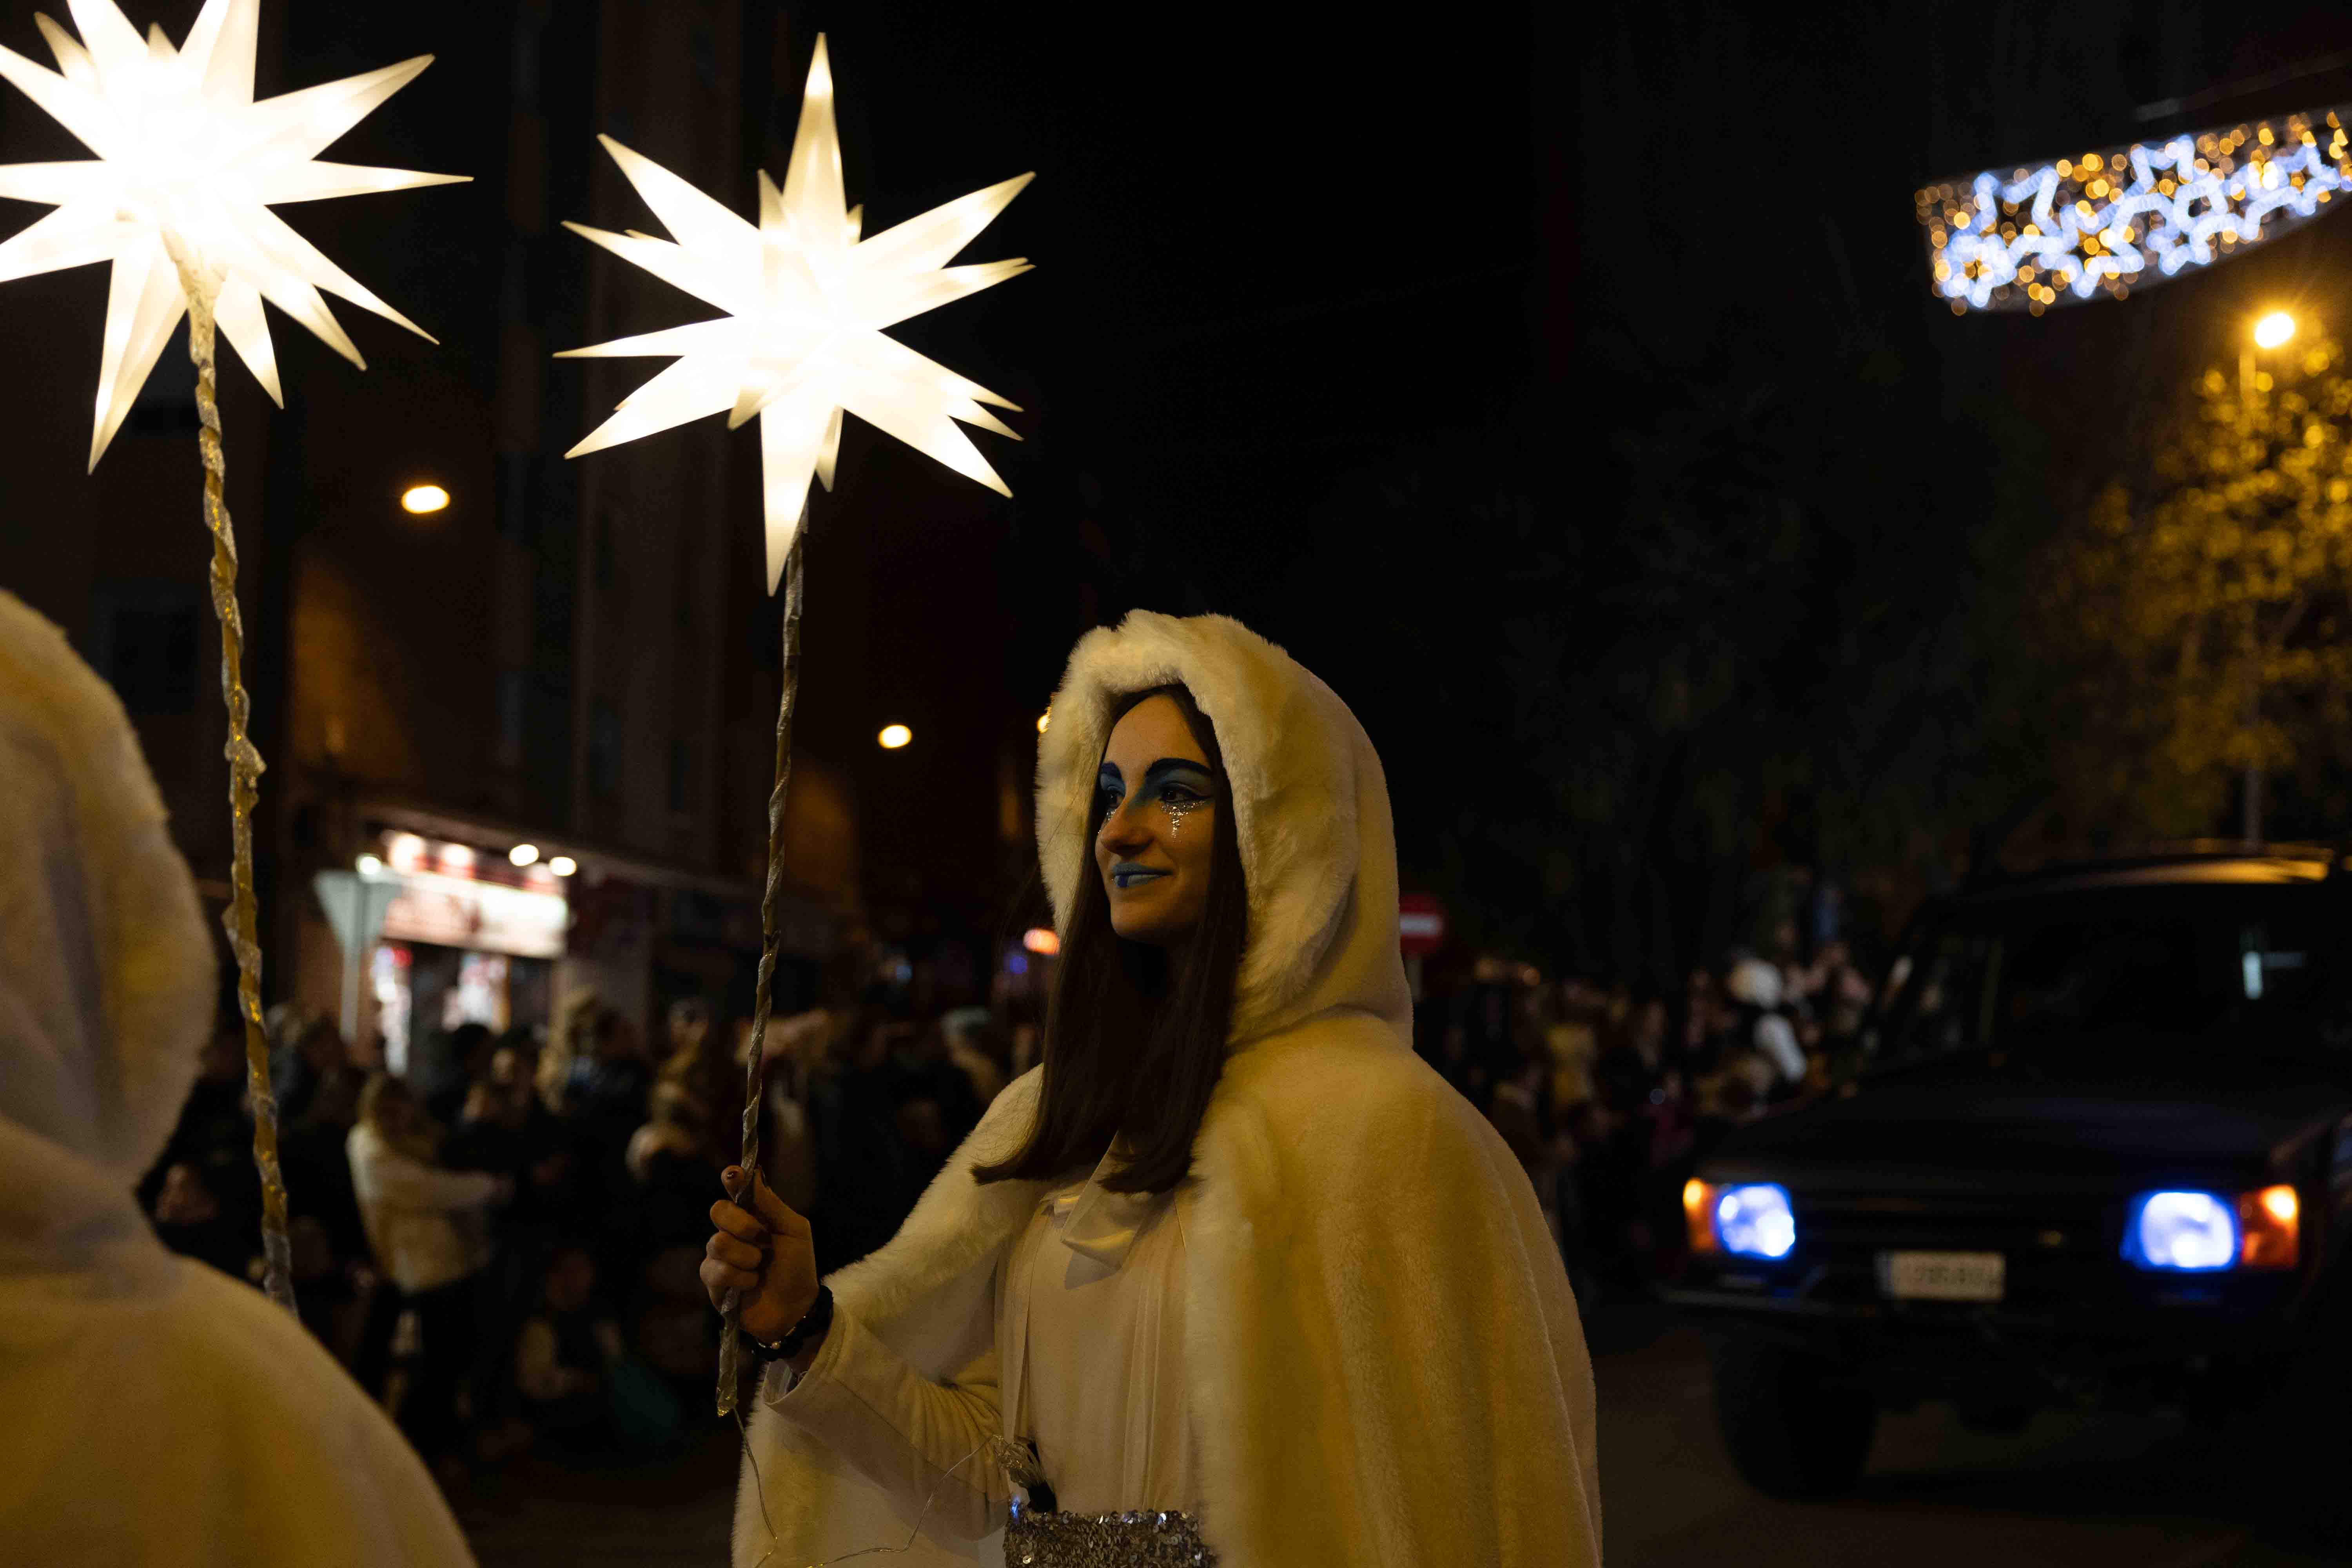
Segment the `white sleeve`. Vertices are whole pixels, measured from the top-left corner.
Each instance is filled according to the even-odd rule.
[[[353,1163],[354,1184],[362,1199],[409,1209],[451,1211],[488,1205],[498,1191],[498,1178],[488,1173],[440,1170],[413,1157],[379,1147]]]
[[[525,1324],[516,1346],[516,1384],[525,1397],[547,1404],[579,1391],[589,1380],[574,1369],[564,1368],[559,1362],[557,1339],[552,1326],[544,1319],[533,1318]]]
[[[867,1479],[889,1492],[908,1517],[975,1542],[1002,1526],[1011,1484],[986,1445],[1001,1430],[997,1357],[992,1347],[949,1384],[923,1376],[845,1310],[837,1308],[816,1359],[796,1381],[770,1376],[761,1395],[777,1412],[824,1442]]]
[[[1806,1058],[1790,1022],[1777,1014],[1767,1014],[1758,1020],[1755,1036],[1756,1044],[1773,1062],[1785,1079],[1792,1082],[1803,1080],[1806,1074]]]

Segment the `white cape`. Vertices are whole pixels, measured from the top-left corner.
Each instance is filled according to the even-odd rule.
[[[1228,1061],[1196,1144],[1195,1173],[1177,1199],[1187,1206],[1186,1357],[1202,1446],[1203,1532],[1227,1568],[1480,1563],[1512,1568],[1598,1564],[1601,1552],[1592,1374],[1563,1266],[1520,1166],[1491,1128],[1413,1054],[1397,930],[1398,886],[1389,800],[1378,756],[1345,704],[1286,654],[1231,620],[1139,614],[1077,644],[1040,747],[1037,825],[1045,881],[1065,921],[1079,877],[1092,874],[1084,823],[1112,711],[1121,695],[1181,680],[1216,728],[1230,783],[1252,914]],[[970,1171],[1016,1144],[1036,1103],[1034,1072],[1010,1087],[889,1244],[829,1281],[842,1305],[925,1373],[946,1380],[994,1340],[990,1281],[1000,1252],[1031,1215],[1041,1183],[974,1184]],[[772,1519],[781,1546],[764,1561],[788,1568],[907,1539],[916,1521],[819,1443],[761,1405],[740,1493],[734,1542],[737,1568],[762,1561]],[[910,1564],[1000,1563],[1001,1533],[977,1544],[918,1539]]]
[[[404,1568],[471,1563],[472,1556],[431,1479],[388,1420],[296,1321],[248,1286],[164,1250],[130,1194],[173,1129],[214,1016],[217,967],[188,870],[167,837],[162,804],[119,703],[49,623],[0,591],[0,1561],[28,1564]]]

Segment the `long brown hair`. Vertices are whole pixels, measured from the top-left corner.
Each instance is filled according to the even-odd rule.
[[[1162,695],[1175,700],[1222,789],[1213,817],[1210,882],[1203,914],[1178,965],[1166,950],[1120,939],[1111,926],[1107,897],[1090,853],[1075,890],[1045,1024],[1038,1115],[1024,1146],[1005,1161],[975,1168],[975,1180],[1051,1179],[1097,1161],[1116,1137],[1126,1162],[1102,1183],[1108,1191],[1157,1193],[1171,1190],[1190,1174],[1194,1141],[1223,1067],[1233,1010],[1234,980],[1247,935],[1248,904],[1232,798],[1214,729],[1182,685],[1167,685],[1128,695],[1112,713],[1111,725],[1141,702]],[[1097,800],[1087,816],[1088,844],[1101,829],[1107,803]]]

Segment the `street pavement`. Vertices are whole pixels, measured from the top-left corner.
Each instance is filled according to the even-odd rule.
[[[1621,1568],[1696,1568],[1738,1562],[1746,1568],[2262,1568],[2352,1562],[2352,1556],[2325,1553],[2230,1477],[2217,1441],[2163,1416],[2042,1414],[2015,1436],[1974,1432],[1942,1407],[1883,1418],[1865,1478],[1853,1496],[1825,1502],[1780,1502],[1756,1495],[1740,1483],[1716,1439],[1703,1341],[1647,1310],[1604,1317],[1594,1325],[1606,1559]]]
[[[1715,1437],[1702,1341],[1651,1308],[1612,1308],[1598,1314],[1591,1329],[1600,1397],[1606,1558],[1613,1568],[2257,1568],[2352,1563],[2352,1555],[2324,1554],[2228,1480],[2216,1442],[2162,1417],[2046,1414],[2013,1437],[1974,1432],[1939,1408],[1885,1419],[1864,1482],[1854,1496],[1826,1502],[1777,1502],[1750,1493],[1733,1473]],[[574,1469],[531,1458],[468,1480],[453,1498],[484,1568],[720,1568],[725,1559],[738,1444],[733,1426],[710,1423],[678,1458],[656,1465]]]

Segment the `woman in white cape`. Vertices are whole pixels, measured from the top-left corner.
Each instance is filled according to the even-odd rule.
[[[913,1563],[1328,1565],[1596,1565],[1601,1550],[1591,1372],[1570,1287],[1529,1184],[1503,1141],[1412,1051],[1391,812],[1379,758],[1345,704],[1282,651],[1230,619],[1139,614],[1077,644],[1040,745],[1037,836],[1064,952],[1043,1066],[1011,1085],[887,1247],[818,1285],[805,1223],[762,1188],[714,1206],[705,1285],[743,1293],[743,1326],[763,1372],[736,1515],[735,1563],[793,1568],[917,1536]]]
[[[0,1559],[11,1563],[399,1568],[471,1563],[471,1554],[428,1474],[389,1422],[299,1322],[249,1286],[163,1248],[131,1192],[168,1139],[213,1022],[218,970],[188,870],[167,836],[162,804],[119,702],[47,621],[0,591]]]

